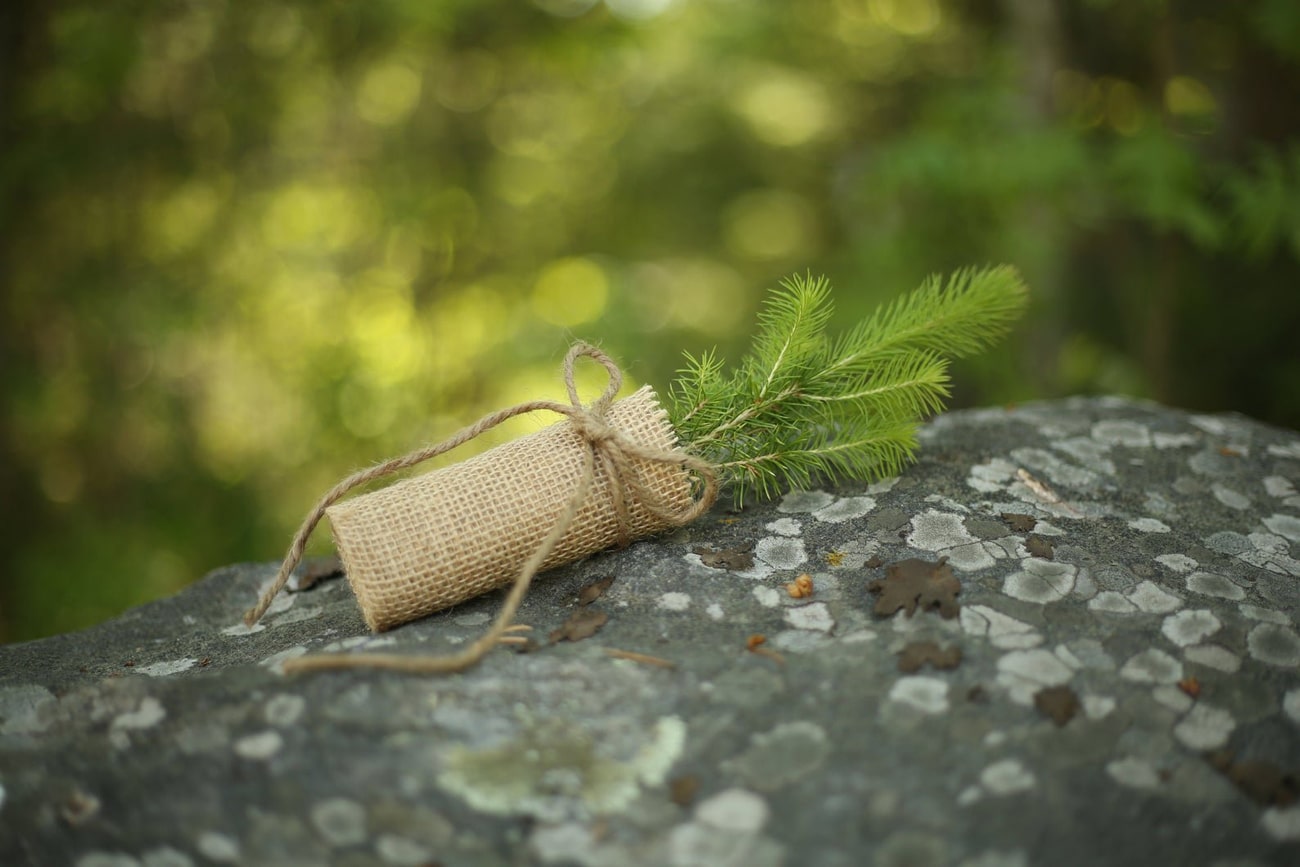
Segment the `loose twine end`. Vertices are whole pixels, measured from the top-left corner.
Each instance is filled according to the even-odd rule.
[[[413,673],[452,673],[470,668],[500,643],[510,643],[509,633],[520,628],[511,623],[535,575],[568,530],[591,490],[599,461],[609,481],[612,504],[617,516],[620,546],[632,542],[629,495],[647,511],[667,524],[681,526],[696,519],[711,507],[718,493],[718,481],[712,464],[678,450],[665,450],[643,447],[606,423],[605,414],[622,384],[622,372],[606,354],[589,344],[577,343],[565,355],[563,374],[570,403],[530,401],[495,412],[439,443],[384,462],[343,479],[321,498],[299,528],[274,580],[242,618],[249,628],[258,622],[287,583],[303,555],[308,540],[329,507],[357,487],[408,468],[456,448],[515,416],[543,410],[565,415],[586,444],[583,470],[578,484],[546,536],[520,570],[495,622],[478,640],[459,653],[438,658],[389,654],[314,654],[283,662],[285,673],[356,668],[374,668]],[[680,511],[664,503],[641,482],[633,463],[638,461],[677,466],[697,476],[698,488],[689,507]],[[573,375],[577,359],[588,356],[604,366],[610,377],[606,389],[589,407],[581,404]]]

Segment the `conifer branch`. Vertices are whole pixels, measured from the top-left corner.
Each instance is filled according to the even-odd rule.
[[[714,351],[687,359],[668,395],[669,417],[687,449],[716,464],[740,501],[751,488],[764,498],[784,488],[809,486],[815,477],[873,479],[895,474],[912,458],[919,419],[941,410],[948,394],[947,359],[974,354],[990,345],[1010,328],[1027,303],[1027,290],[1014,268],[1001,267],[959,270],[945,281],[931,276],[915,291],[891,303],[832,341],[825,333],[833,314],[828,281],[806,275],[786,279],[764,304],[752,349],[730,376]]]

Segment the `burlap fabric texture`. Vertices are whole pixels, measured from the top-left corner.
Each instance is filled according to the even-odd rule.
[[[425,658],[398,654],[312,654],[283,662],[284,672],[366,667],[430,674],[458,672],[475,664],[497,645],[525,641],[513,633],[530,628],[512,620],[537,572],[652,532],[689,523],[710,508],[719,490],[714,466],[677,448],[676,437],[652,390],[645,388],[623,402],[613,402],[623,380],[618,366],[598,348],[579,342],[565,356],[563,375],[570,403],[534,400],[493,412],[446,439],[348,476],[324,494],[299,528],[275,578],[243,619],[250,626],[257,622],[288,583],[318,522],[329,515],[346,569],[369,626],[383,630],[515,580],[492,627],[471,645],[451,655]],[[450,451],[513,417],[539,411],[558,413],[568,421],[468,461],[338,505],[351,490]],[[610,379],[602,395],[589,405],[581,403],[574,380],[574,365],[585,356],[604,367]]]
[[[590,444],[566,421],[494,448],[475,457],[333,505],[326,510],[342,562],[367,624],[375,631],[385,630],[509,584],[518,577],[519,566],[538,548],[579,483]],[[690,475],[682,466],[632,459],[630,469],[662,508],[652,513],[637,496],[627,499],[627,528],[620,528],[607,466],[597,461],[590,490],[567,530],[541,565],[541,572],[577,560],[627,539],[641,538],[675,525],[664,513],[683,513],[693,506]],[[661,453],[677,448],[676,436],[653,390],[648,386],[608,407],[605,422],[635,444]]]

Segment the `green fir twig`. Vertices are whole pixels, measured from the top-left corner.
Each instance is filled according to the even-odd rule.
[[[750,490],[765,498],[783,489],[808,487],[815,477],[869,480],[895,475],[914,456],[919,419],[941,410],[948,393],[948,359],[976,354],[1005,334],[1027,304],[1027,289],[1013,267],[958,270],[945,281],[933,276],[915,291],[887,305],[837,338],[825,335],[834,313],[827,280],[800,275],[786,280],[765,302],[751,351],[729,376],[713,350],[687,359],[668,395],[670,420],[687,449],[717,465],[739,503]]]

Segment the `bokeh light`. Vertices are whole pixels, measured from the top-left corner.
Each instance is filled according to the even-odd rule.
[[[0,641],[87,626],[238,560],[273,560],[318,494],[351,470],[435,440],[510,402],[565,395],[557,371],[570,340],[597,341],[624,363],[628,382],[668,386],[685,350],[739,355],[763,291],[793,272],[827,273],[835,286],[838,320],[847,325],[935,271],[1004,260],[1021,266],[1036,294],[1030,321],[1001,351],[954,371],[958,403],[1006,402],[1078,392],[1126,392],[1200,410],[1235,409],[1281,425],[1300,426],[1300,370],[1292,348],[1300,320],[1300,116],[1293,107],[1300,84],[1300,4],[1274,0],[1227,4],[975,2],[971,0],[565,0],[363,3],[192,1],[174,5],[64,0],[11,15],[0,79],[0,368],[4,373],[0,497],[11,506],[0,540],[10,557],[0,582]],[[455,459],[556,420],[520,418],[445,459]],[[588,399],[604,387],[600,368],[583,364],[579,383]],[[325,531],[310,550],[330,550]]]

